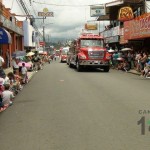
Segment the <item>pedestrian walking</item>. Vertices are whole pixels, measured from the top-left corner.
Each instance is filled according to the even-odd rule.
[[[34,65],[34,69],[37,73],[37,70],[41,69],[40,68],[40,60],[41,60],[38,54],[36,52],[32,60],[32,61]]]
[[[22,63],[21,74],[22,78],[22,82],[23,84],[28,83],[27,70],[26,66],[25,68],[25,63]]]

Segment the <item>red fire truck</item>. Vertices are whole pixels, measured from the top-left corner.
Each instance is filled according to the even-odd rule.
[[[82,33],[78,39],[73,41],[70,47],[67,58],[67,64],[71,67],[75,66],[77,70],[77,71],[81,71],[83,68],[88,67],[100,68],[104,70],[104,72],[109,72],[110,67],[109,64],[109,58],[107,54],[106,48],[104,46],[104,41],[103,37],[100,36],[95,34],[87,33]]]
[[[60,52],[60,62],[66,62],[67,56],[68,50],[69,52],[69,47],[63,47]]]

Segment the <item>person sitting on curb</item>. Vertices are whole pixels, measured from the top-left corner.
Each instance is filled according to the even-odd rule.
[[[130,69],[130,65],[127,60],[126,62],[125,60],[124,66],[123,67],[124,71],[128,72]]]
[[[149,62],[145,64],[144,70],[142,70],[141,75],[141,77],[149,77],[150,71],[150,60]]]
[[[130,70],[130,66],[128,62],[126,61],[123,62],[119,64],[117,69],[120,70],[128,72]]]
[[[14,95],[18,94],[19,90],[22,90],[23,86],[22,88],[21,82],[22,78],[16,74],[12,73],[14,72],[9,72],[8,75],[7,75],[10,81],[10,87],[11,91],[15,94]]]
[[[2,102],[4,107],[8,107],[12,105],[12,102],[14,98],[13,92],[8,89],[10,89],[10,85],[6,84],[4,87],[4,92],[3,90],[1,97],[2,95]]]
[[[5,108],[2,102],[2,92],[4,91],[3,80],[4,79],[0,78],[0,112],[4,111],[6,108],[6,106]]]

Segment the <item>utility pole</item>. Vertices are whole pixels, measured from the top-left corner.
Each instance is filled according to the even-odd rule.
[[[43,51],[45,51],[45,29],[44,20],[44,16],[43,19],[43,44],[44,42],[43,47]]]
[[[47,8],[45,8],[44,7],[43,12],[38,12],[38,16],[42,16],[43,18],[43,51],[45,51],[45,41],[46,43],[45,38],[45,28],[44,19],[46,19],[46,17],[53,17],[53,15],[54,17],[53,12],[49,12]]]

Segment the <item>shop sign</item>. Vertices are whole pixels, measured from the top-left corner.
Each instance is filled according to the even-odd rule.
[[[97,23],[90,23],[92,24],[86,23],[85,25],[85,29],[88,30],[97,30]]]
[[[101,16],[106,15],[105,8],[105,6],[103,5],[101,6],[91,6],[90,9],[90,13],[91,17],[97,17]]]
[[[132,20],[134,17],[133,11],[131,7],[122,7],[121,9],[120,7],[118,18],[119,21],[125,21]]]
[[[40,46],[45,46],[45,42],[39,42]]]
[[[105,42],[108,43],[115,43],[119,42],[119,36],[113,36],[115,37],[111,37],[105,38]]]
[[[136,19],[129,21],[125,22],[124,25],[124,33],[125,39],[129,40],[131,39],[135,39],[146,38],[150,37],[150,13],[146,13],[148,14],[145,14],[141,16],[136,18]]]
[[[48,13],[42,12],[38,12],[38,16],[47,17],[54,17],[54,13],[52,12],[46,12]]]
[[[124,36],[120,36],[120,44],[127,44],[128,42],[128,40],[126,40],[125,41]]]
[[[54,17],[54,13],[53,12],[49,12],[49,11],[46,7],[45,9],[44,7],[43,12],[38,12],[38,16],[47,17]]]

